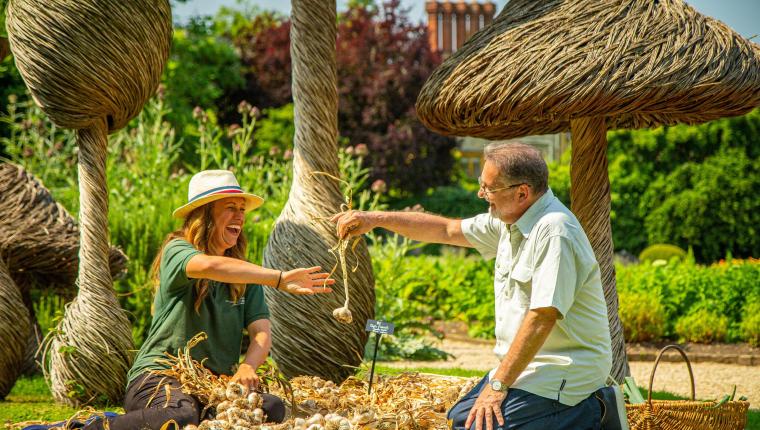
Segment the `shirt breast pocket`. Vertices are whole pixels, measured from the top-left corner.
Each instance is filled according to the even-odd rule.
[[[533,272],[531,268],[524,264],[518,263],[513,270],[511,276],[512,282],[514,286],[513,290],[517,300],[522,306],[528,306],[530,302],[532,287],[532,280]]]

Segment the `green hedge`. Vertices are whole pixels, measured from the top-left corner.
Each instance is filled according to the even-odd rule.
[[[652,339],[663,338],[707,342],[715,340],[725,340],[730,342],[747,341],[760,337],[760,324],[747,304],[760,302],[760,262],[756,260],[740,260],[724,261],[708,266],[696,264],[688,259],[682,263],[672,262],[666,265],[646,264],[617,267],[617,287],[621,298],[620,305],[624,328],[630,332],[637,321],[661,314],[660,323],[650,327],[643,337]],[[659,311],[636,300],[625,300],[632,296],[645,297],[658,303],[662,307]]]

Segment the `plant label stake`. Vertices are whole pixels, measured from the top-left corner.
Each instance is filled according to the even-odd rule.
[[[384,334],[394,334],[394,324],[389,322],[380,321],[369,319],[366,324],[365,331],[375,333],[375,344],[368,389],[368,395],[370,395],[372,386],[377,353],[379,345],[380,337]]]

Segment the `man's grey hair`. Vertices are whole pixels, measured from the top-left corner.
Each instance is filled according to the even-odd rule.
[[[548,168],[540,152],[532,146],[521,143],[492,143],[484,148],[484,159],[494,164],[498,168],[500,179],[505,182],[504,185],[511,185],[517,183],[527,183],[535,193],[544,193],[548,188]]]

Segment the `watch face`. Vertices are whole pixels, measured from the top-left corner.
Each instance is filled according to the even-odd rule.
[[[498,391],[503,391],[503,385],[501,381],[497,380],[492,380],[490,383],[493,390]]]

